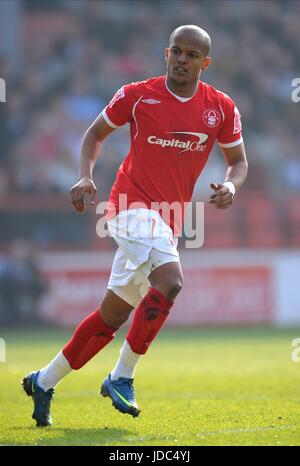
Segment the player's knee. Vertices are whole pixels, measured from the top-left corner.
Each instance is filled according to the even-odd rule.
[[[168,288],[167,297],[170,301],[174,301],[175,297],[178,295],[182,288],[183,284],[181,279],[180,278],[176,279],[178,280],[172,281],[168,284]]]
[[[151,275],[149,279],[152,287],[159,290],[169,301],[174,301],[174,300],[181,290],[183,285],[183,277],[181,271],[167,268],[163,266],[156,270],[156,273]]]
[[[157,284],[156,288],[160,290],[163,295],[170,301],[174,301],[174,300],[181,290],[182,288],[183,282],[182,277],[177,276],[179,277],[169,277],[163,281],[162,281],[158,284]]]

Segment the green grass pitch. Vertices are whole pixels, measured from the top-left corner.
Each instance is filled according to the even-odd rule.
[[[204,445],[300,445],[300,363],[291,361],[292,339],[300,336],[300,329],[229,329],[189,329],[181,330],[163,329],[137,368],[135,380],[137,400],[142,411],[137,419],[120,413],[113,408],[110,400],[99,395],[100,383],[114,365],[124,336],[124,331],[107,347],[82,369],[69,375],[57,388],[52,406],[53,427],[38,429],[32,419],[32,400],[22,392],[20,381],[26,373],[46,365],[73,333],[54,330],[44,331],[0,331],[0,337],[6,341],[7,363],[0,362],[0,445],[110,445],[126,446],[137,445],[173,446]]]

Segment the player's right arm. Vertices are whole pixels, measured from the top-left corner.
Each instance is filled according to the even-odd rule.
[[[135,93],[136,83],[131,83],[120,88],[115,94],[109,103],[88,129],[84,136],[81,148],[80,160],[79,181],[70,189],[73,206],[80,212],[85,212],[84,196],[87,192],[90,196],[90,204],[94,205],[95,194],[97,190],[93,180],[93,169],[101,149],[101,144],[105,138],[117,128],[131,121],[133,117],[132,112],[134,104],[138,98]]]
[[[107,123],[101,113],[88,129],[84,135],[81,147],[80,157],[79,178],[76,184],[72,187],[70,191],[72,202],[76,210],[82,213],[85,211],[84,194],[88,193],[90,197],[90,205],[93,206],[97,189],[93,180],[93,170],[101,149],[101,144],[107,136],[115,130],[115,129]]]

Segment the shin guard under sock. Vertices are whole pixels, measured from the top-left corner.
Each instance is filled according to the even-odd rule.
[[[117,329],[107,326],[102,319],[99,310],[96,310],[82,321],[77,327],[72,338],[62,350],[63,354],[66,358],[73,369],[79,369],[84,365],[104,347],[112,340]]]
[[[144,354],[145,353],[166,319],[173,304],[173,302],[169,301],[161,292],[154,288],[150,288],[147,294],[140,303],[137,308],[130,328],[126,338],[133,352],[140,354]]]

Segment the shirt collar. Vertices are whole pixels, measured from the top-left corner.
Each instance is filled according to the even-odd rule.
[[[190,100],[194,97],[198,90],[198,86],[194,94],[190,97],[185,97],[179,96],[172,92],[169,88],[167,84],[167,78],[165,78],[164,83],[165,81],[165,86],[168,92],[171,94],[180,101],[182,102],[186,102]]]

